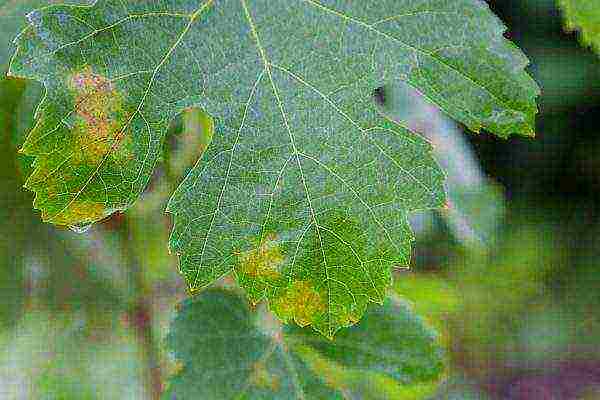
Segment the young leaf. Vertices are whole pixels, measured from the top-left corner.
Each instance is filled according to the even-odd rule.
[[[583,45],[592,47],[596,52],[600,52],[600,4],[598,1],[582,0],[558,0],[558,4],[562,8],[565,20],[566,28],[571,31],[578,30],[580,33],[580,38]]]
[[[387,82],[404,81],[473,130],[485,128],[503,137],[511,133],[532,135],[538,88],[523,69],[528,61],[518,49],[502,37],[503,27],[484,3],[477,0],[455,0],[434,4],[418,0],[354,1],[339,2],[310,0],[284,1],[131,1],[103,0],[91,7],[53,6],[30,15],[31,26],[18,37],[18,49],[9,73],[42,81],[48,90],[35,127],[22,150],[36,156],[35,169],[26,186],[38,193],[35,202],[45,220],[59,224],[88,224],[129,206],[148,183],[169,121],[187,107],[200,107],[215,119],[213,141],[167,205],[175,220],[170,247],[181,256],[181,269],[191,289],[200,289],[233,270],[254,301],[269,297],[281,318],[311,325],[328,336],[360,319],[369,301],[382,302],[392,266],[408,262],[412,237],[405,217],[412,211],[444,205],[443,178],[426,141],[382,116],[371,98],[373,91]]]
[[[179,363],[179,371],[171,379],[164,396],[165,399],[283,399],[379,399],[390,398],[419,399],[432,392],[439,383],[445,369],[443,354],[434,334],[404,305],[388,299],[383,306],[368,312],[359,324],[340,333],[333,343],[309,329],[290,326],[282,327],[270,314],[251,312],[246,301],[233,293],[219,289],[210,289],[196,298],[185,301],[181,306],[165,342]]]

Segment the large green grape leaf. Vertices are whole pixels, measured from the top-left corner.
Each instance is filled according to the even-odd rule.
[[[532,133],[538,88],[523,69],[528,62],[521,52],[501,35],[505,29],[484,3],[477,0],[295,1],[194,1],[188,0],[142,1],[103,0],[91,7],[53,6],[29,15],[31,25],[17,38],[18,49],[9,73],[44,82],[47,93],[38,111],[37,123],[23,147],[24,153],[36,156],[35,169],[25,185],[37,193],[35,204],[46,221],[62,225],[88,224],[131,205],[146,185],[158,158],[168,122],[185,109],[198,106],[215,120],[213,141],[173,195],[167,210],[175,215],[170,247],[180,255],[181,269],[192,291],[205,287],[232,270],[255,302],[266,297],[281,318],[309,325],[331,337],[340,327],[353,324],[362,316],[369,301],[382,302],[392,266],[408,264],[412,235],[406,219],[411,211],[439,207],[444,204],[443,176],[425,140],[382,116],[370,95],[385,83],[404,81],[472,130],[487,129],[501,136]]]
[[[593,47],[596,52],[600,52],[600,1],[596,0],[558,0],[559,5],[563,11],[566,27],[569,30],[579,30],[582,44]]]
[[[251,311],[246,300],[231,292],[220,289],[210,289],[194,299],[188,299],[181,305],[165,343],[179,363],[178,370],[170,380],[163,397],[170,400],[201,399],[211,400],[250,399],[316,399],[419,399],[431,394],[445,375],[445,359],[437,337],[405,304],[389,299],[380,307],[368,311],[362,321],[355,326],[338,334],[334,343],[309,329],[292,326],[282,326],[268,313]]]

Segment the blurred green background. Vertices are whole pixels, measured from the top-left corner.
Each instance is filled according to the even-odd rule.
[[[411,269],[397,271],[394,290],[405,298],[439,330],[450,351],[451,367],[448,382],[439,390],[438,399],[600,399],[600,123],[600,58],[579,45],[576,34],[564,32],[560,13],[552,0],[504,0],[487,2],[509,27],[508,37],[517,43],[531,59],[530,71],[542,88],[536,138],[502,140],[486,134],[465,134],[442,118],[435,126],[441,138],[456,136],[460,143],[444,141],[437,148],[439,159],[450,166],[452,200],[463,205],[459,217],[446,213],[416,216],[413,222],[418,236]],[[132,211],[115,216],[81,234],[41,223],[39,215],[31,209],[32,195],[21,187],[31,162],[17,154],[18,143],[31,126],[35,107],[43,92],[37,84],[14,80],[0,81],[0,186],[0,399],[152,399],[177,366],[161,345],[179,302],[188,295],[177,269],[177,258],[166,251],[170,219],[162,214],[169,191],[197,155],[185,153],[205,122],[191,111],[173,124],[169,145],[173,153],[157,171],[150,188]],[[483,178],[464,181],[453,170]],[[396,98],[395,114],[402,112],[403,98]],[[467,152],[470,163],[456,156]]]

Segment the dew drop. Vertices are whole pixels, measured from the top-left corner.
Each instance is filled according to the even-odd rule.
[[[94,224],[82,224],[80,225],[73,225],[69,226],[69,229],[76,233],[82,234],[88,232],[92,226]]]

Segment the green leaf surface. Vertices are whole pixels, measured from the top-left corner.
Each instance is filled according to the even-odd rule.
[[[391,398],[418,399],[435,389],[445,371],[443,355],[434,333],[404,305],[388,299],[383,306],[369,311],[359,324],[340,333],[333,342],[309,329],[280,325],[270,313],[250,311],[246,300],[231,292],[220,289],[210,289],[194,299],[183,302],[165,343],[180,364],[179,371],[172,377],[164,395],[164,399],[217,399],[221,400],[236,399],[378,399]]]
[[[600,52],[600,1],[596,0],[558,0],[558,4],[562,8],[565,21],[566,28],[571,31],[580,31],[580,38],[583,45],[592,47],[596,52]]]
[[[37,8],[57,3],[66,4],[91,4],[94,0],[0,0],[0,79],[3,79],[8,67],[10,57],[14,50],[12,41],[17,35],[22,30],[26,27],[27,23],[26,14]]]
[[[484,3],[476,0],[246,1],[131,1],[103,0],[90,7],[52,6],[30,15],[30,26],[18,37],[18,50],[9,70],[12,75],[43,81],[47,94],[38,111],[37,123],[23,147],[24,153],[36,156],[35,169],[25,185],[37,193],[35,204],[46,221],[64,225],[90,224],[131,205],[145,188],[155,166],[169,122],[185,109],[198,106],[214,119],[214,134],[211,144],[177,190],[167,206],[175,221],[170,246],[180,257],[180,268],[192,290],[203,288],[233,270],[254,303],[267,297],[281,319],[309,325],[328,336],[360,319],[369,301],[382,302],[392,266],[408,264],[412,235],[406,219],[410,212],[444,205],[443,176],[426,141],[383,116],[371,97],[375,88],[400,80],[415,88],[450,115],[476,131],[483,127],[501,136],[533,133],[538,87],[524,71],[528,59],[502,35],[504,28]]]

